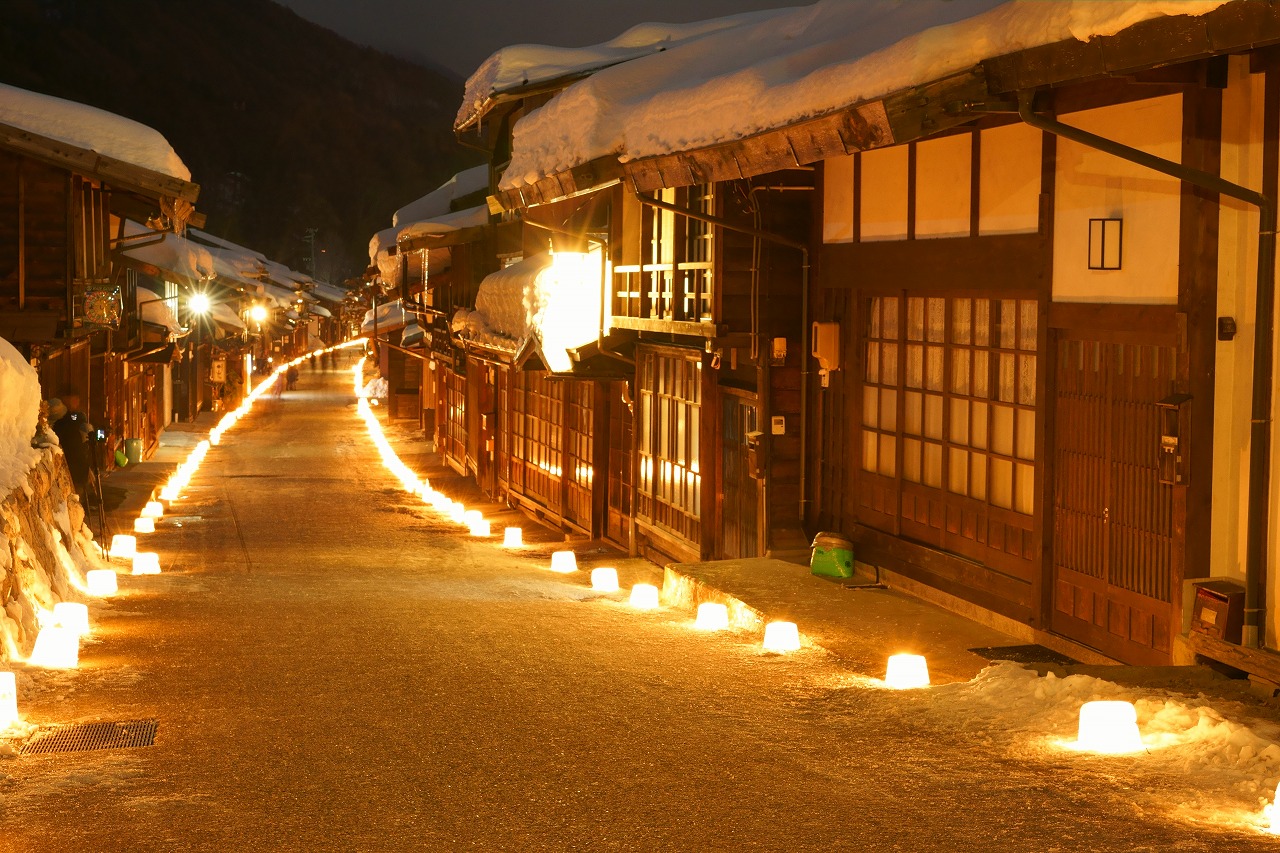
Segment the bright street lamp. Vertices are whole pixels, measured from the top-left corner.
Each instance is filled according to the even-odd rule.
[[[195,293],[188,299],[188,306],[191,311],[198,315],[203,315],[208,313],[212,307],[211,302],[207,294],[203,293]]]
[[[262,323],[267,319],[268,313],[266,307],[260,304],[254,304],[249,310],[249,318],[255,322]]]

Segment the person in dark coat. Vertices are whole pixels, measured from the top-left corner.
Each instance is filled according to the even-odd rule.
[[[78,389],[64,389],[60,398],[67,411],[52,424],[52,429],[57,436],[73,483],[83,505],[87,506],[87,499],[90,469],[90,448],[86,439],[88,424],[87,418],[80,408],[81,402]]]

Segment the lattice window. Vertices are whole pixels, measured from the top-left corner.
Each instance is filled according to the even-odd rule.
[[[558,511],[562,484],[564,450],[563,441],[564,408],[562,383],[549,381],[543,373],[519,372],[514,375],[511,391],[512,488]]]
[[[712,322],[714,302],[714,226],[671,211],[643,205],[640,209],[639,249],[624,245],[623,251],[629,262],[614,267],[614,290],[613,317],[686,322]],[[658,200],[707,215],[716,214],[716,200],[713,183],[686,188],[660,190],[656,196]]]
[[[637,439],[640,460],[637,515],[696,544],[700,541],[701,488],[700,439],[702,391],[702,371],[700,357],[671,357],[645,352],[641,358],[641,382],[637,423]]]
[[[865,345],[862,469],[949,492],[1029,515],[1033,512],[1035,481],[1035,427],[1038,307],[1034,300],[952,298],[911,296],[870,298]]]

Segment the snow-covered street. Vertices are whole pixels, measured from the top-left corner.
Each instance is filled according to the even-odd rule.
[[[350,371],[304,372],[297,392],[262,402],[209,457],[189,490],[182,516],[171,514],[153,540],[166,565],[160,577],[122,579],[122,593],[94,611],[97,628],[76,672],[21,671],[19,685],[27,724],[156,718],[156,745],[140,749],[0,758],[0,850],[865,850],[1272,850],[1275,840],[1258,832],[1280,762],[1266,730],[1222,722],[1187,698],[1173,701],[1084,678],[1041,678],[1011,665],[994,666],[973,682],[898,693],[845,670],[819,648],[784,657],[761,654],[756,635],[696,633],[686,611],[641,612],[543,568],[548,546],[514,557],[490,542],[469,539],[407,496],[382,466],[352,403]],[[1136,697],[1150,753],[1098,758],[1067,750],[1080,700]]]

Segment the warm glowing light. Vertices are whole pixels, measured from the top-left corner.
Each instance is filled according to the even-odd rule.
[[[170,503],[176,501],[179,497],[179,490],[171,485],[167,485],[160,491],[160,496],[161,500]]]
[[[659,591],[654,585],[643,583],[632,586],[629,602],[632,607],[639,609],[655,609],[660,606]]]
[[[161,568],[158,554],[154,552],[140,552],[135,555],[132,566],[132,574],[137,575],[152,575],[161,573]]]
[[[115,534],[112,539],[109,554],[111,558],[131,559],[136,552],[136,537],[128,534]]]
[[[1084,703],[1080,710],[1076,748],[1088,751],[1111,754],[1120,754],[1140,751],[1144,749],[1137,723],[1136,709],[1130,701],[1092,701]]]
[[[462,523],[469,526],[473,526],[484,519],[481,511],[475,510],[470,510],[463,513]]]
[[[211,445],[214,446],[220,445],[221,437],[222,433],[221,430],[215,428],[209,432],[209,440]]]
[[[164,507],[159,501],[148,501],[141,513],[141,516],[156,519],[162,518],[164,514]]]
[[[54,613],[55,625],[75,630],[79,636],[87,636],[90,632],[90,626],[87,606],[83,603],[71,602],[59,602],[54,605]]]
[[[504,527],[503,547],[510,548],[518,548],[523,547],[522,534],[522,528],[516,527]]]
[[[117,578],[114,571],[107,569],[88,570],[86,577],[88,592],[93,595],[100,596],[108,596],[118,592]]]
[[[77,667],[80,635],[74,629],[58,626],[49,626],[40,629],[32,652],[27,661],[29,665],[53,669],[68,669]]]
[[[721,603],[706,602],[699,605],[696,618],[695,627],[702,630],[715,631],[726,629],[729,625],[728,610],[727,606]]]
[[[797,651],[802,647],[797,626],[791,622],[772,622],[766,625],[763,643],[763,650],[770,652],[781,653]]]
[[[268,313],[266,307],[260,304],[254,304],[249,310],[249,318],[257,323],[262,323],[267,319]]]
[[[474,537],[490,537],[492,533],[490,521],[481,519],[482,520],[474,521],[469,525],[470,531],[470,535]]]
[[[461,503],[455,502],[451,504],[449,512],[450,519],[456,523],[461,524],[465,522],[466,513],[465,506]]]
[[[142,533],[153,533],[155,529],[154,519],[147,517],[139,517],[134,520],[134,530],[135,534]]]
[[[577,571],[576,554],[570,550],[565,551],[557,551],[552,553],[550,569],[555,572],[562,573],[572,573]]]
[[[1269,830],[1271,834],[1280,835],[1280,785],[1278,785],[1270,811],[1271,823],[1270,821]],[[3,682],[0,682],[0,699],[3,699]],[[3,707],[0,703],[0,714],[3,714]],[[0,716],[0,727],[3,723],[3,718]],[[3,677],[4,673],[0,673],[0,677]]]
[[[592,589],[596,591],[609,593],[618,592],[620,589],[617,570],[611,567],[601,567],[592,569],[591,574]]]
[[[886,672],[885,681],[888,686],[894,689],[915,689],[929,686],[930,682],[926,660],[922,655],[908,654],[896,654],[889,658]]]
[[[208,295],[204,293],[195,293],[188,299],[188,306],[191,311],[198,315],[203,315],[209,312],[211,308],[211,301]]]
[[[0,672],[0,732],[19,721],[17,702],[16,675],[11,672]]]

